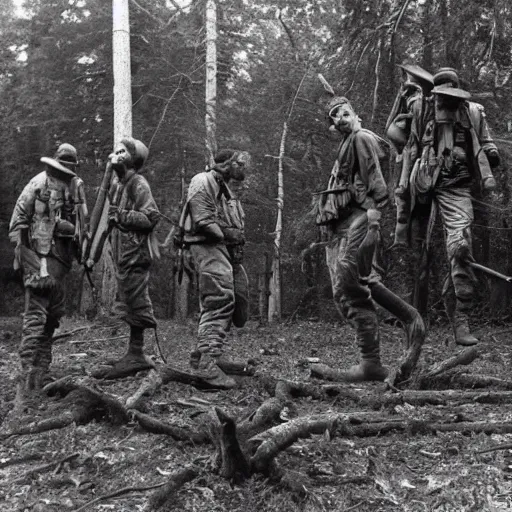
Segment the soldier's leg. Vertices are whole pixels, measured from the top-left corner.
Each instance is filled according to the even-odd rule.
[[[130,334],[126,353],[121,359],[110,361],[111,367],[97,369],[92,373],[95,378],[110,379],[123,378],[155,367],[154,363],[144,354],[144,332],[146,328],[156,328],[156,322],[148,290],[149,276],[149,267],[145,266],[118,268],[117,278],[119,299],[115,309],[116,314],[130,326]]]
[[[60,282],[54,289],[52,289],[49,295],[48,313],[44,329],[44,337],[41,341],[39,357],[39,365],[44,371],[43,379],[46,383],[49,378],[49,370],[52,360],[52,351],[54,331],[59,327],[60,319],[64,316],[65,310],[65,290]]]
[[[38,391],[42,388],[43,382],[44,368],[41,367],[41,359],[40,361],[41,348],[45,341],[46,337],[45,328],[48,316],[49,294],[49,290],[36,289],[27,287],[25,290],[25,306],[22,331],[22,339],[18,351],[20,359],[21,368],[18,377],[16,400],[16,406],[21,409],[27,400],[38,395]]]
[[[217,363],[224,351],[228,329],[231,323],[235,305],[233,271],[226,248],[222,245],[214,245],[192,244],[189,249],[198,278],[200,306],[200,315],[198,329],[197,347],[200,357],[196,364],[202,377],[208,380],[218,388],[233,388],[237,383],[222,371]]]
[[[361,354],[361,362],[344,372],[345,381],[384,380],[387,375],[387,371],[382,365],[380,359],[380,347],[378,319],[368,286],[361,281],[358,270],[358,251],[367,231],[366,212],[352,220],[339,238],[335,238],[326,248],[327,262],[331,276],[334,299],[339,310],[356,332],[356,338]]]
[[[427,245],[427,230],[431,213],[431,204],[417,205],[414,216],[411,221],[411,230],[412,288],[412,304],[423,318],[427,321],[428,313],[429,288],[430,272],[430,261],[431,255],[429,247]]]
[[[466,188],[449,188],[436,190],[436,199],[445,230],[447,254],[450,266],[450,281],[444,290],[447,310],[450,314],[450,287],[452,287],[455,298],[452,317],[455,340],[457,344],[466,346],[475,345],[478,341],[470,332],[468,321],[468,314],[473,306],[474,290],[476,279],[474,273],[468,263],[472,258],[471,225],[473,221],[473,211],[470,190]]]

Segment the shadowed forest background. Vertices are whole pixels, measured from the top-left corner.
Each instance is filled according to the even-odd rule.
[[[283,318],[335,318],[322,248],[310,253],[303,263],[301,254],[318,236],[312,213],[312,192],[324,189],[337,148],[337,136],[328,131],[322,107],[327,98],[316,74],[322,73],[338,93],[348,97],[363,120],[363,125],[381,135],[400,83],[399,63],[417,63],[431,72],[442,66],[454,66],[476,102],[483,103],[503,161],[496,177],[500,187],[491,197],[479,197],[475,205],[475,255],[478,262],[512,275],[512,216],[509,210],[511,187],[507,170],[512,160],[512,6],[508,0],[415,0],[320,0],[314,1],[222,0],[218,2],[218,64],[217,131],[218,147],[235,147],[251,152],[253,162],[243,200],[246,213],[246,266],[252,286],[252,316],[258,317],[258,275],[265,270],[265,254],[272,254],[276,208],[278,156],[284,121],[289,117],[284,163],[284,223],[282,247]],[[43,169],[38,158],[52,155],[59,143],[70,142],[79,150],[79,175],[84,179],[91,209],[112,146],[112,16],[110,3],[99,0],[25,0],[21,12],[8,0],[0,0],[0,115],[3,123],[0,132],[0,183],[3,197],[0,206],[0,309],[5,316],[21,313],[23,297],[11,271],[12,249],[7,236],[9,219],[16,199],[28,180]],[[176,223],[179,215],[183,173],[186,182],[205,167],[205,107],[204,2],[177,3],[169,0],[139,0],[130,2],[133,114],[134,135],[151,148],[145,172],[162,213]],[[175,253],[171,243],[152,270],[151,293],[157,317],[172,317],[173,307]],[[479,306],[474,315],[481,319],[507,320],[512,294],[508,284],[481,278]],[[442,234],[438,229],[433,272],[431,322],[444,318],[439,298],[444,274]],[[80,269],[75,268],[68,283],[68,313],[88,314],[87,285]],[[390,267],[391,288],[405,294],[408,262]],[[390,246],[394,215],[391,205],[385,224],[385,244]],[[162,243],[173,224],[163,218],[157,230]],[[101,285],[99,269],[92,278]],[[394,177],[386,173],[392,192]]]

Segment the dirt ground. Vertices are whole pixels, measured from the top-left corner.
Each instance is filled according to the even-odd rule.
[[[510,435],[463,434],[456,432],[430,434],[390,433],[369,437],[332,437],[326,434],[299,440],[279,455],[278,463],[298,476],[307,475],[309,484],[299,494],[256,475],[240,486],[207,471],[214,451],[213,445],[190,446],[166,436],[147,433],[134,424],[114,426],[102,421],[38,434],[12,437],[2,441],[0,449],[0,508],[3,512],[26,511],[73,511],[93,499],[130,486],[139,487],[164,482],[170,473],[193,462],[206,469],[200,476],[181,487],[170,510],[211,512],[302,511],[390,511],[424,512],[431,511],[499,511],[512,509],[512,448],[481,454],[476,452],[512,440]],[[261,327],[252,323],[232,334],[230,342],[233,354],[256,358],[259,362],[257,373],[301,381],[310,380],[309,358],[316,358],[334,367],[344,367],[358,360],[351,330],[336,323],[301,322],[273,327]],[[217,406],[235,418],[244,418],[268,397],[257,377],[235,377],[240,385],[231,391],[206,392],[178,383],[167,384],[146,402],[146,412],[169,423],[185,426],[198,426],[202,417],[201,409],[189,405],[194,402]],[[67,319],[61,327],[60,333],[85,325],[89,328],[55,343],[52,376],[59,377],[71,373],[86,374],[106,358],[123,354],[128,328],[113,321],[93,324],[83,320]],[[412,419],[497,422],[512,421],[512,405],[492,405],[469,403],[456,406],[414,406],[406,404],[388,408],[387,413]],[[499,326],[479,330],[484,354],[470,365],[472,372],[507,378],[511,370],[512,328]],[[12,406],[21,318],[1,318],[0,323],[0,422]],[[159,336],[166,358],[186,369],[195,334],[194,322],[180,327],[169,320],[159,324]],[[458,351],[446,326],[431,329],[422,357],[425,364],[439,361]],[[143,511],[151,491],[137,491],[89,505],[87,511]],[[297,410],[287,412],[291,415],[362,410],[335,397],[329,401],[304,398],[296,400]],[[401,329],[385,324],[382,328],[382,351],[384,363],[393,366],[401,353]],[[141,374],[114,382],[102,381],[98,385],[106,392],[124,400],[136,390],[145,375]],[[43,471],[31,470],[68,457],[74,457]],[[147,342],[149,353],[157,354],[152,333]],[[379,390],[382,384],[365,384],[359,387]],[[58,399],[48,398],[49,406],[60,407]],[[281,421],[289,420],[285,411]]]

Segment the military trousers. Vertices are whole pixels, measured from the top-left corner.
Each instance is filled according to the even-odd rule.
[[[208,353],[214,357],[221,355],[232,320],[235,307],[235,299],[233,271],[228,252],[224,244],[205,244],[195,243],[188,246],[186,250],[189,254],[189,259],[198,279],[200,307],[197,348],[201,353]]]
[[[379,324],[369,285],[372,281],[381,279],[373,269],[368,277],[361,276],[359,265],[362,255],[372,260],[372,255],[364,255],[360,252],[368,249],[362,249],[361,245],[368,231],[368,222],[366,210],[357,209],[346,219],[335,226],[332,239],[326,247],[326,259],[330,274],[334,301],[340,313],[356,331],[356,338],[362,354],[363,359],[374,360],[379,359]]]
[[[444,228],[446,252],[449,264],[449,273],[445,280],[443,288],[443,294],[449,317],[456,313],[467,314],[472,307],[475,288],[476,278],[465,257],[472,258],[472,241],[471,228],[474,218],[471,193],[469,187],[458,187],[454,186],[446,187],[436,186],[432,192],[433,207],[430,214],[438,214]],[[427,236],[428,224],[428,213],[426,218],[417,221],[419,238],[424,240]],[[426,303],[425,298],[421,298],[421,302]],[[421,208],[426,209],[428,203]],[[431,259],[427,254],[427,260]]]
[[[154,314],[151,300],[149,294],[149,265],[138,265],[130,266],[119,266],[116,274],[118,287],[116,304],[114,309],[117,316],[118,316],[131,326],[143,328],[155,328],[157,324]]]
[[[52,355],[52,337],[65,311],[65,293],[62,280],[50,289],[25,287],[25,306],[22,331],[22,338],[19,350],[20,359],[23,373],[37,368],[46,372],[50,366]]]

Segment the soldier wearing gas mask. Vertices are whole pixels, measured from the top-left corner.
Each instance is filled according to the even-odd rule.
[[[472,188],[476,183],[483,190],[492,190],[497,186],[491,170],[501,161],[497,149],[491,138],[482,106],[470,101],[470,94],[459,87],[459,78],[454,68],[442,68],[434,76],[433,96],[428,105],[422,121],[421,153],[411,173],[410,182],[411,192],[417,208],[413,215],[426,217],[424,239],[424,252],[430,253],[430,235],[435,218],[438,213],[444,226],[447,255],[450,268],[443,290],[447,312],[452,322],[456,344],[465,346],[474,345],[478,341],[470,332],[467,313],[472,309],[476,278],[469,262],[473,261],[471,227],[474,218],[472,203]]]
[[[324,232],[324,238],[327,238],[326,257],[331,279],[334,299],[340,312],[354,329],[361,354],[361,362],[343,373],[343,380],[350,381],[384,380],[389,371],[381,364],[379,326],[375,303],[388,310],[405,325],[408,345],[413,343],[413,337],[419,336],[422,344],[425,331],[423,322],[416,310],[389,290],[382,282],[378,254],[380,243],[379,221],[381,216],[380,209],[387,205],[388,191],[381,169],[380,161],[384,154],[379,144],[379,138],[372,132],[361,127],[361,121],[346,98],[336,96],[328,103],[327,108],[330,129],[339,131],[342,135],[337,157],[333,167],[327,189],[321,192],[316,222]]]
[[[139,173],[148,157],[148,149],[141,141],[128,137],[119,141],[109,159],[118,181],[113,184],[109,193],[110,198],[109,221],[110,235],[116,269],[117,287],[117,299],[114,312],[130,326],[130,335],[126,354],[119,360],[111,361],[109,366],[97,369],[93,374],[96,378],[113,379],[125,377],[153,367],[153,362],[144,355],[144,330],[150,328],[156,328],[157,324],[148,290],[150,268],[153,260],[158,254],[158,243],[154,235],[154,229],[159,219],[160,215],[147,180]]]

